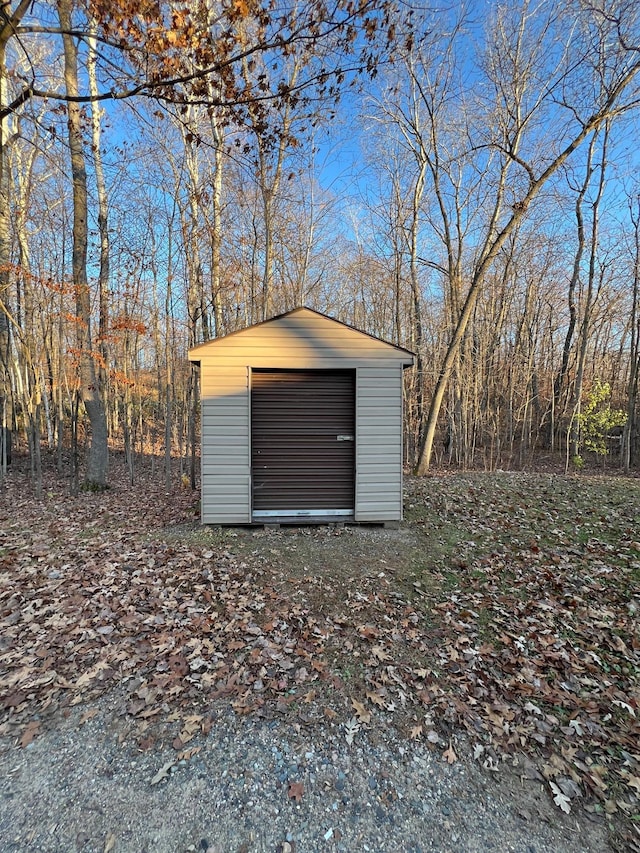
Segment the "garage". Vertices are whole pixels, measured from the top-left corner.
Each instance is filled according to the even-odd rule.
[[[396,522],[402,518],[403,428],[403,371],[414,362],[411,352],[303,306],[264,322],[196,346],[189,353],[189,359],[200,367],[201,419],[201,523],[228,525],[257,523]]]

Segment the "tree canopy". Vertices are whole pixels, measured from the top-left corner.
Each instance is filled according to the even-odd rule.
[[[44,442],[63,465],[68,447],[79,464],[82,438],[102,446],[99,465],[84,467],[86,480],[106,484],[106,444],[121,442],[133,474],[134,447],[162,444],[169,473],[175,452],[195,477],[197,376],[185,366],[186,347],[305,303],[415,351],[417,365],[407,382],[406,462],[424,472],[435,463],[521,465],[541,450],[553,452],[580,445],[581,408],[599,382],[610,385],[612,408],[626,412],[620,461],[626,468],[638,461],[639,288],[640,252],[636,139],[640,90],[640,21],[636,5],[625,0],[452,7],[427,10],[384,0],[309,2],[29,2],[18,0],[0,8],[0,376],[5,424],[28,439],[33,453]]]

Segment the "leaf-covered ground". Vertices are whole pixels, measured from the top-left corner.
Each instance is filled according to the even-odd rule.
[[[195,523],[197,496],[184,489],[165,494],[160,475],[145,474],[132,488],[115,472],[113,487],[106,494],[69,497],[62,481],[48,480],[43,502],[33,501],[23,475],[10,473],[0,504],[0,734],[14,736],[24,747],[72,706],[115,688],[122,692],[129,737],[143,750],[170,741],[180,756],[189,759],[191,741],[210,727],[213,702],[228,701],[238,714],[280,715],[306,726],[319,719],[342,728],[348,743],[381,718],[398,726],[411,739],[426,741],[452,763],[464,743],[488,773],[513,754],[525,754],[525,771],[542,779],[557,806],[565,811],[583,807],[611,819],[623,848],[635,849],[640,818],[640,480],[509,474],[433,476],[407,483],[406,520],[399,531],[362,528],[207,531]]]

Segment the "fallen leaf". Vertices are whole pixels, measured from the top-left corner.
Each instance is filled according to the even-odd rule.
[[[449,746],[447,750],[443,754],[443,758],[445,758],[448,764],[452,764],[456,762],[458,758],[452,746],[451,741],[449,741]]]
[[[352,698],[351,702],[359,721],[366,724],[370,722],[371,718],[371,714],[364,705],[364,704],[355,699]]]
[[[304,792],[304,784],[301,782],[290,782],[288,789],[288,797],[296,802],[300,802],[303,796]]]
[[[366,696],[372,703],[381,708],[385,706],[385,699],[376,692],[374,691],[367,691]]]
[[[583,734],[583,728],[578,719],[571,719],[569,722],[569,728],[574,730],[577,735],[579,736]]]
[[[355,736],[360,729],[360,725],[356,718],[352,716],[345,724],[345,737],[348,744],[352,745]]]
[[[176,757],[176,761],[182,761],[180,760],[188,761],[200,752],[203,747],[200,746],[189,748],[178,753]]]
[[[82,716],[79,722],[79,726],[96,717],[99,712],[98,709],[90,709],[85,712]]]
[[[561,810],[567,814],[569,814],[571,810],[570,800],[553,781],[548,781],[553,794],[553,801]]]
[[[557,778],[556,782],[563,794],[571,799],[581,796],[581,791],[577,784],[570,778],[562,776]]]
[[[636,716],[635,711],[633,707],[627,703],[623,701],[614,699],[612,704],[622,708],[627,711],[630,715],[634,717]]]
[[[155,785],[167,778],[168,778],[171,768],[176,765],[174,760],[168,760],[158,771],[151,780],[150,784]]]
[[[22,735],[20,742],[20,746],[23,748],[29,745],[39,733],[40,729],[40,722],[36,721],[31,721],[26,727]]]
[[[105,838],[104,849],[104,853],[110,853],[114,850],[116,843],[116,837],[114,833],[108,832]]]
[[[640,795],[640,777],[631,775],[625,777],[625,781],[628,786],[634,788]]]
[[[390,660],[391,657],[382,646],[377,645],[372,647],[371,652],[373,657],[379,661]]]
[[[10,694],[4,699],[3,703],[5,708],[14,708],[20,705],[26,698],[26,694],[22,691],[18,690]]]
[[[110,668],[106,660],[101,660],[87,671],[86,671],[78,677],[74,685],[75,689],[81,689],[87,686],[102,672]]]

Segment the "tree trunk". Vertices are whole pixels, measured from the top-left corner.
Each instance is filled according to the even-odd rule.
[[[0,310],[0,401],[4,410],[10,397],[8,368],[10,339],[10,324],[5,309],[5,304],[9,288],[10,274],[9,270],[11,241],[10,232],[10,189],[8,153],[9,129],[9,118],[1,118],[0,123],[0,299],[2,303]],[[0,30],[0,107],[5,105],[7,98],[6,69],[6,43],[12,32],[8,21]]]
[[[80,397],[77,391],[73,395],[72,401],[70,426],[71,430],[71,438],[70,465],[71,469],[70,486],[71,495],[74,496],[78,494],[79,484],[79,460],[78,437],[78,421]]]
[[[552,428],[558,421],[558,417],[562,415],[563,408],[561,404],[562,394],[567,375],[577,319],[577,311],[575,297],[577,286],[579,282],[582,261],[585,245],[584,220],[582,209],[585,196],[589,186],[593,170],[592,165],[593,150],[596,136],[594,135],[588,149],[587,162],[584,180],[576,199],[575,210],[577,229],[577,244],[572,273],[567,294],[569,314],[569,321],[564,340],[561,367],[554,381],[551,404],[555,415],[551,422]],[[555,437],[552,433],[550,437],[551,448],[555,443]]]
[[[634,227],[633,276],[633,287],[630,329],[630,344],[629,351],[630,363],[627,390],[627,417],[622,436],[622,465],[624,472],[628,473],[633,460],[633,446],[637,431],[637,414],[636,410],[638,395],[638,385],[640,377],[640,196],[630,203],[631,211],[631,217]]]
[[[417,446],[422,448],[424,441],[425,422],[424,415],[424,396],[425,398],[423,352],[424,348],[422,316],[422,296],[418,272],[418,254],[419,220],[420,207],[425,185],[427,163],[424,158],[417,157],[418,163],[418,172],[413,189],[411,208],[411,223],[409,236],[410,264],[410,276],[412,303],[412,346],[415,351],[414,386],[417,428]]]
[[[98,227],[100,242],[100,258],[98,279],[99,311],[98,345],[100,357],[98,371],[104,406],[108,408],[108,392],[109,374],[108,351],[110,254],[110,241],[108,225],[108,200],[103,166],[101,144],[101,110],[98,102],[92,104],[91,116],[93,156],[97,190],[98,212]],[[90,92],[94,98],[98,93],[98,86],[96,76],[97,53],[96,52],[95,25],[91,25],[92,35],[88,40],[89,50],[88,69]]]
[[[108,446],[107,423],[92,347],[90,294],[87,276],[88,224],[88,200],[86,167],[82,136],[82,115],[78,104],[71,100],[67,102],[68,132],[73,190],[73,280],[76,296],[77,332],[77,344],[79,364],[80,394],[90,423],[91,431],[85,477],[85,487],[92,489],[104,489],[106,485],[108,464]],[[67,97],[72,99],[78,96],[78,64],[77,49],[71,31],[71,0],[58,0],[58,12],[64,47],[64,76]]]
[[[222,222],[223,160],[223,149],[224,141],[221,123],[217,116],[213,115],[211,119],[211,125],[215,144],[214,155],[214,172],[212,184],[212,197],[211,201],[213,221],[211,231],[211,289],[214,325],[214,337],[221,337],[224,333],[221,287],[222,283],[221,268]]]
[[[607,151],[609,131],[609,123],[605,122],[602,146],[602,156],[597,193],[592,205],[592,226],[590,244],[589,266],[587,282],[587,289],[584,301],[583,314],[579,338],[579,349],[576,370],[576,376],[573,399],[573,433],[571,437],[573,448],[573,455],[577,457],[579,452],[579,418],[581,402],[587,349],[594,298],[595,267],[599,240],[599,209],[605,186],[605,175],[607,163]],[[594,144],[597,137],[597,132],[594,136]]]

